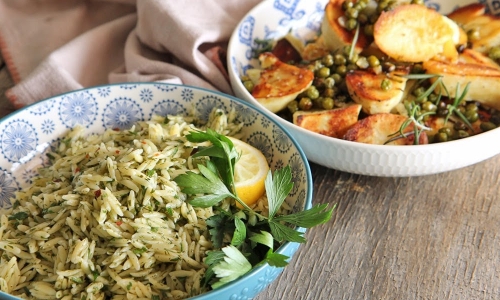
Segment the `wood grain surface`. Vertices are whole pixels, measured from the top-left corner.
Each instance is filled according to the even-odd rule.
[[[325,168],[315,164],[311,165],[314,182],[314,202],[337,204],[334,216],[330,222],[308,231],[306,235],[308,242],[299,249],[290,264],[275,282],[255,299],[259,300],[282,299],[500,299],[500,202],[498,188],[500,181],[500,155],[476,165],[447,173],[421,177],[403,178],[382,178],[356,175]],[[3,94],[13,83],[0,56],[0,117],[14,110]]]

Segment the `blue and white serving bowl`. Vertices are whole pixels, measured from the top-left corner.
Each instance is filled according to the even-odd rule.
[[[500,153],[500,128],[464,139],[444,143],[412,146],[370,145],[332,138],[309,131],[281,118],[263,107],[246,89],[240,79],[247,69],[258,67],[258,62],[253,56],[252,49],[256,47],[255,40],[277,39],[290,33],[303,41],[308,41],[318,34],[323,17],[325,5],[330,0],[264,0],[251,10],[236,27],[231,37],[228,47],[228,71],[233,91],[236,96],[249,102],[260,108],[273,119],[292,133],[299,143],[310,161],[331,168],[352,173],[375,176],[391,176],[395,177],[429,175],[454,170],[477,163]],[[425,0],[425,4],[444,14],[451,12],[456,8],[470,3],[479,2],[486,5],[487,11],[496,15],[500,15],[500,2],[496,0],[430,0]]]
[[[37,169],[48,164],[44,153],[56,144],[70,129],[79,124],[85,127],[89,133],[99,133],[111,128],[128,129],[137,121],[150,119],[153,115],[182,114],[186,115],[194,112],[205,121],[214,106],[228,111],[235,109],[239,116],[237,120],[244,123],[243,132],[246,141],[263,152],[273,170],[287,165],[291,166],[294,185],[287,201],[295,211],[300,211],[311,207],[313,186],[311,172],[305,155],[296,141],[283,126],[247,102],[225,94],[196,87],[161,83],[129,83],[94,87],[75,91],[53,97],[16,111],[0,120],[0,212],[11,207],[10,199],[16,191],[29,185],[31,180],[37,173]],[[253,270],[244,276],[218,289],[193,298],[198,299],[251,299],[264,289],[279,276],[282,269],[265,264]],[[276,252],[291,257],[299,247],[299,243],[285,243]],[[18,299],[0,292],[0,299]],[[304,232],[303,228],[296,229]]]

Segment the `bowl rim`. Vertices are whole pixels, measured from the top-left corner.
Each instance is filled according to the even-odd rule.
[[[369,150],[378,152],[388,151],[392,153],[406,153],[409,151],[408,146],[413,150],[420,150],[448,149],[448,147],[456,148],[473,143],[476,140],[480,140],[497,137],[500,133],[500,127],[473,135],[466,138],[439,143],[412,145],[389,145],[368,144],[350,141],[338,138],[331,137],[307,130],[288,121],[280,117],[266,108],[251,95],[239,79],[240,75],[235,72],[233,61],[234,53],[237,53],[235,49],[238,44],[238,34],[239,30],[249,16],[256,16],[259,11],[273,5],[271,0],[266,1],[262,1],[245,14],[233,31],[230,37],[227,50],[227,56],[228,72],[233,92],[237,88],[239,92],[243,94],[245,99],[250,103],[258,107],[277,122],[291,129],[288,130],[296,130],[300,133],[311,138],[319,140],[323,143],[329,144],[332,146],[339,146],[352,147],[355,149]]]
[[[122,83],[116,83],[97,85],[74,90],[54,95],[23,107],[1,118],[0,119],[0,125],[8,120],[13,118],[22,113],[27,113],[30,108],[40,105],[46,102],[59,99],[63,96],[80,92],[92,90],[96,90],[103,87],[114,87],[128,85],[142,85],[146,86],[157,85],[171,86],[196,90],[207,93],[216,95],[250,108],[256,111],[264,116],[285,133],[297,150],[303,164],[306,177],[306,192],[304,204],[304,210],[312,208],[313,198],[313,181],[310,166],[306,156],[302,148],[288,129],[268,115],[263,112],[262,108],[258,107],[254,104],[223,92],[206,88],[183,84],[159,82],[126,82]],[[242,282],[271,266],[267,262],[253,268],[247,273],[233,281],[232,281],[216,289],[187,299],[198,299],[209,298],[219,293],[228,291]],[[275,252],[281,254],[298,243],[290,242],[285,242],[277,248]],[[296,227],[296,230],[305,234],[306,228]],[[15,299],[19,299],[14,296],[2,293]],[[282,270],[284,268],[277,268]]]

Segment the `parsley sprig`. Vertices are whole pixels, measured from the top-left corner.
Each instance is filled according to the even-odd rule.
[[[219,213],[206,220],[210,229],[211,239],[215,250],[208,253],[205,263],[208,267],[205,273],[204,283],[216,288],[245,274],[253,267],[265,263],[278,267],[284,267],[289,257],[274,252],[275,247],[286,241],[304,243],[305,239],[302,232],[295,230],[292,226],[308,228],[324,223],[331,219],[334,208],[328,208],[328,204],[320,204],[301,212],[284,215],[279,214],[280,208],[293,187],[292,174],[290,165],[278,170],[273,173],[269,171],[265,180],[265,186],[268,202],[269,212],[267,216],[254,211],[237,196],[234,179],[234,167],[239,158],[239,154],[231,140],[211,129],[204,131],[195,131],[187,135],[187,139],[191,142],[202,143],[209,142],[207,146],[200,147],[193,157],[210,157],[205,163],[197,165],[199,173],[190,171],[177,176],[174,180],[185,194],[190,196],[189,203],[194,207],[215,207],[226,198],[235,199],[244,209],[224,210],[218,209]],[[223,244],[228,234],[232,235],[228,246]]]

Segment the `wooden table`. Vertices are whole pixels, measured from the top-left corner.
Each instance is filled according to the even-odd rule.
[[[456,171],[431,176],[407,178],[381,178],[356,175],[325,168],[315,164],[311,165],[314,182],[314,203],[336,203],[337,207],[330,222],[308,231],[306,235],[308,243],[301,247],[281,276],[256,299],[438,299],[500,299],[500,234],[500,199],[497,186],[500,182],[500,155],[479,164]],[[4,95],[5,89],[13,85],[5,66],[0,58],[0,116],[5,115],[13,110]]]

